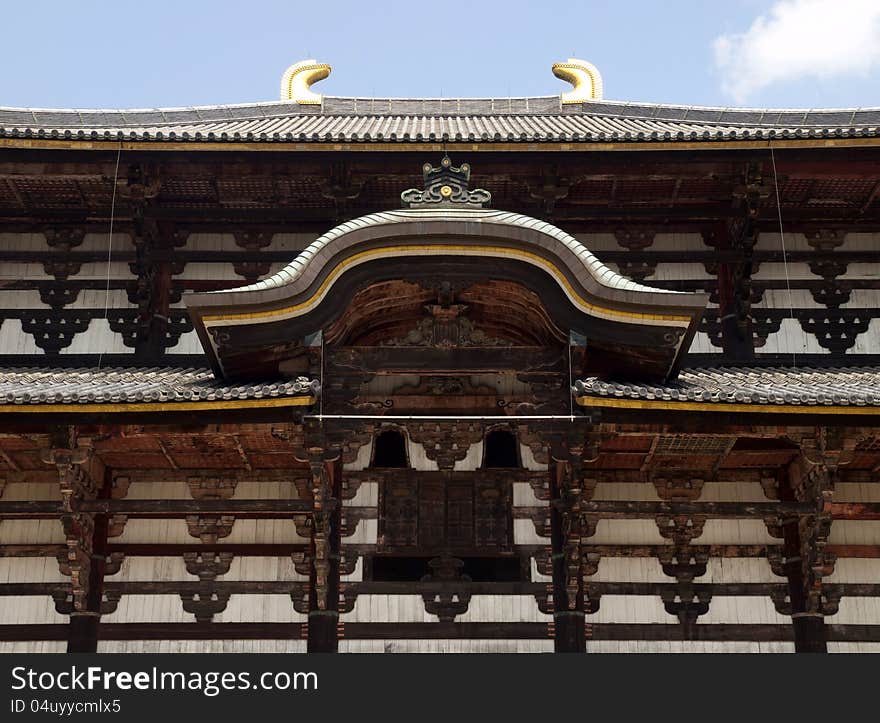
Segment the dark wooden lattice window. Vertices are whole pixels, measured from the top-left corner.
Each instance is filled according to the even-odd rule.
[[[473,545],[474,539],[473,533],[474,517],[473,486],[472,482],[460,483],[456,482],[447,485],[446,526],[446,542],[451,547],[469,547]]]
[[[503,548],[507,546],[511,537],[510,514],[511,508],[507,485],[499,480],[478,480],[475,485],[474,504],[474,522],[475,546],[482,548]]]
[[[516,438],[514,434],[507,430],[494,430],[487,435],[485,441],[484,468],[516,468],[520,466]]]
[[[509,549],[511,544],[511,502],[509,481],[498,475],[480,479],[420,478],[414,475],[409,479],[386,480],[383,487],[380,546],[386,551],[391,551],[418,548],[427,552],[468,550],[478,547],[500,551]]]
[[[384,542],[387,547],[415,547],[419,544],[418,532],[419,508],[418,487],[407,480],[389,480],[384,487]]]
[[[429,548],[435,548],[442,547],[446,536],[445,531],[445,488],[442,481],[423,481],[419,486],[419,500],[418,539],[420,547]]]

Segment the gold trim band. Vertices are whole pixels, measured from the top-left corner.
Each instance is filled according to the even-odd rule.
[[[623,408],[651,410],[674,410],[704,412],[742,412],[792,414],[835,415],[880,415],[880,407],[834,406],[815,405],[811,406],[749,403],[699,402],[683,402],[625,399],[586,396],[578,396],[575,401],[579,406],[590,407]]]
[[[0,405],[0,413],[109,413],[144,412],[203,411],[229,409],[274,408],[309,406],[315,402],[315,398],[311,396],[305,397],[289,397],[261,399],[191,402],[121,403],[104,404],[100,403],[34,404],[10,404]]]

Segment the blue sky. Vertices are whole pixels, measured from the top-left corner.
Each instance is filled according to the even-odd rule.
[[[281,72],[295,61],[311,57],[333,65],[333,74],[315,89],[329,95],[392,96],[460,96],[554,95],[568,87],[551,75],[550,65],[573,55],[593,62],[603,74],[607,99],[688,104],[793,107],[880,106],[880,0],[703,0],[560,2],[483,1],[377,2],[328,0],[308,2],[257,1],[169,2],[165,0],[7,3],[2,6],[0,105],[42,107],[144,107],[236,103],[276,99]]]

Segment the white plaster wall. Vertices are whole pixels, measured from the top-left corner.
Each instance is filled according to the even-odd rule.
[[[68,623],[68,616],[57,614],[54,603],[50,595],[40,595],[26,596],[0,596],[0,621],[4,624],[10,625],[21,624],[47,624]]]
[[[60,572],[58,561],[53,557],[29,557],[25,558],[5,557],[0,557],[0,583],[18,583],[22,582],[41,583],[59,582],[66,583],[71,579]]]
[[[832,624],[876,625],[880,624],[880,598],[844,596],[840,602],[838,611],[835,615],[826,617],[826,622]]]
[[[129,519],[125,525],[122,535],[112,539],[114,543],[147,544],[193,543],[198,540],[189,535],[185,520],[181,519],[142,519]]]
[[[221,540],[230,543],[301,543],[308,542],[308,539],[298,535],[293,521],[285,519],[239,519],[235,522],[231,535]]]
[[[595,535],[589,538],[590,544],[668,544],[667,540],[661,536],[654,520],[617,519],[613,520],[602,519],[598,521]]]
[[[290,596],[286,594],[232,594],[229,600],[226,609],[213,617],[213,622],[221,623],[240,622],[307,622],[308,615],[296,612]]]
[[[112,330],[106,318],[91,319],[88,329],[75,335],[70,345],[60,350],[60,354],[93,354],[97,353],[114,354],[133,354],[136,349],[125,345],[122,335]]]
[[[778,614],[770,598],[761,596],[714,596],[710,602],[708,613],[699,617],[698,622],[706,624],[716,623],[739,624],[772,624],[787,625],[791,622],[789,617]]]
[[[836,502],[880,502],[880,484],[876,483],[854,483],[847,482],[835,484],[833,494],[833,500]]]
[[[513,519],[513,539],[515,545],[543,545],[548,543],[549,537],[538,536],[534,525],[530,519]]]
[[[65,538],[61,524],[58,520],[30,520],[8,519],[0,522],[0,544],[42,544],[65,543]]]
[[[545,463],[541,463],[537,461],[530,447],[524,444],[520,444],[520,456],[523,467],[528,470],[537,471],[547,470],[550,466]]]
[[[877,583],[880,579],[880,559],[852,558],[840,558],[836,561],[832,575],[826,577],[822,580],[829,583]],[[880,618],[876,622],[880,625]]]
[[[349,500],[343,500],[343,506],[368,507],[378,507],[379,485],[377,482],[363,482],[359,487],[354,497]]]
[[[0,325],[0,353],[9,354],[44,354],[43,350],[36,346],[33,336],[23,331],[20,319],[4,319]]]
[[[831,544],[856,545],[873,545],[880,544],[880,521],[846,520],[836,520],[832,523],[828,541]]]
[[[174,346],[167,349],[167,353],[172,354],[202,354],[204,350],[195,330],[181,334],[177,342]]]
[[[378,534],[378,519],[365,519],[360,521],[353,535],[344,539],[342,544],[377,544]]]
[[[669,583],[672,579],[664,574],[658,558],[612,557],[602,557],[599,562],[597,572],[587,580],[591,582],[622,582]],[[603,597],[602,605],[606,604]]]
[[[57,480],[50,482],[25,483],[21,482],[7,483],[2,497],[3,501],[61,501],[60,487]]]
[[[771,537],[763,520],[724,520],[712,519],[705,522],[703,534],[695,540],[697,544],[781,544],[779,539]]]
[[[128,594],[122,596],[115,612],[102,616],[101,623],[155,622],[176,623],[186,623],[195,622],[195,617],[184,611],[180,596],[176,594],[149,595],[145,594]]]
[[[694,336],[689,351],[691,353],[719,353],[723,348],[712,344],[707,333],[698,330]]]
[[[872,318],[866,331],[856,337],[854,345],[845,351],[848,354],[876,354],[880,353],[880,318]],[[880,302],[877,307],[880,308]]]
[[[696,582],[715,583],[777,583],[784,582],[786,578],[777,576],[773,573],[767,558],[710,558],[707,564],[706,574],[696,579]]]
[[[548,622],[553,617],[540,612],[536,599],[532,596],[500,596],[476,595],[471,598],[467,613],[455,618],[455,622]]]
[[[437,616],[428,614],[425,610],[424,603],[420,595],[393,595],[372,594],[358,596],[352,611],[339,616],[343,622],[399,622],[403,623],[418,622],[438,622]]]
[[[511,484],[512,490],[513,506],[547,506],[549,502],[540,500],[536,495],[531,485],[526,482],[515,482]]]
[[[308,576],[302,575],[296,571],[291,557],[262,557],[238,556],[233,559],[228,573],[218,577],[219,580],[228,581],[308,581]]]
[[[125,556],[119,571],[114,575],[106,577],[108,581],[113,582],[185,581],[191,581],[197,579],[187,573],[183,557],[143,557]]]
[[[369,467],[372,458],[373,438],[371,437],[370,441],[366,444],[358,448],[357,458],[352,462],[345,463],[343,466],[343,470],[348,471],[360,471]]]
[[[765,345],[755,348],[755,354],[784,353],[796,353],[829,354],[830,351],[820,346],[814,334],[805,332],[797,319],[785,318],[781,322],[779,331],[768,334]]]
[[[483,460],[483,452],[484,444],[482,440],[480,442],[470,445],[466,456],[464,459],[456,461],[453,467],[454,471],[474,471],[480,468]]]
[[[678,624],[678,618],[667,613],[659,596],[643,595],[602,595],[600,602],[600,608],[595,614],[585,616],[586,623],[655,623]]]

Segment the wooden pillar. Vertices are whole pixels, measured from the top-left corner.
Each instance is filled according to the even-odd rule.
[[[108,514],[96,514],[93,530],[92,552],[85,609],[72,611],[70,617],[67,653],[96,653],[99,638],[101,610],[103,594],[108,534]]]
[[[718,327],[715,333],[720,332],[720,339],[725,356],[731,360],[746,361],[754,359],[754,346],[752,320],[749,315],[750,307],[752,264],[751,257],[757,235],[750,210],[747,206],[741,210],[742,216],[717,223],[703,232],[703,242],[724,254],[740,252],[744,259],[734,261],[726,260],[717,262],[715,270],[717,279]]]
[[[583,602],[583,594],[579,580],[575,604],[574,608],[568,607],[569,592],[568,585],[570,574],[567,568],[569,557],[567,550],[568,541],[565,506],[569,501],[565,493],[565,462],[557,461],[550,471],[551,510],[550,514],[551,526],[552,567],[554,610],[554,653],[586,653],[585,626],[585,616]]]
[[[57,467],[63,510],[59,519],[67,542],[59,560],[60,571],[71,578],[69,593],[56,598],[56,610],[70,615],[67,652],[96,652],[102,601],[108,530],[108,515],[84,511],[80,507],[81,503],[109,497],[112,486],[112,473],[93,455],[90,444],[80,445],[78,428],[74,426],[52,427],[49,433],[49,446],[41,450],[41,461]]]
[[[790,606],[796,653],[827,653],[826,629],[821,611],[811,610],[807,593],[807,582],[804,577],[803,554],[804,549],[800,526],[800,518],[795,518],[783,524],[783,567],[788,583]],[[797,498],[792,483],[790,470],[784,467],[780,473],[779,486],[780,502],[796,502]]]
[[[330,463],[315,458],[312,462],[314,484],[315,508],[310,549],[312,558],[309,603],[307,651],[319,653],[338,653],[338,638],[341,536],[340,532],[341,514],[341,460]]]

